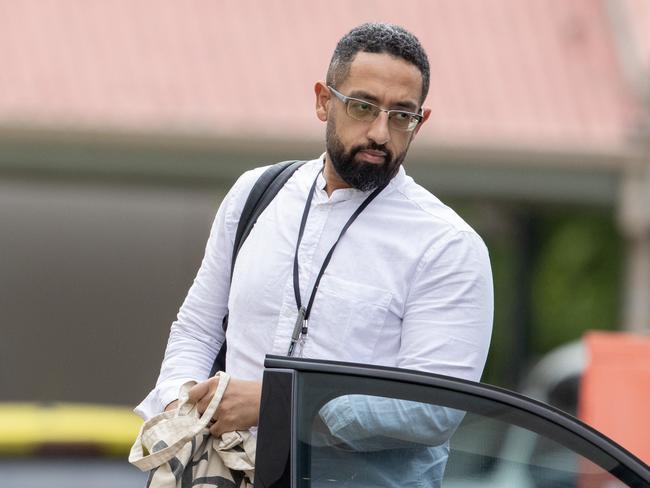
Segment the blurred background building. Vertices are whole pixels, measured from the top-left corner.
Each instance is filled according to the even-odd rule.
[[[0,389],[3,400],[73,400],[135,404],[155,382],[170,325],[198,267],[216,208],[228,188],[245,169],[285,159],[314,158],[324,150],[324,126],[315,118],[313,84],[324,77],[335,42],[352,27],[366,21],[387,21],[403,25],[418,36],[430,56],[432,79],[427,105],[434,111],[410,151],[406,171],[455,209],[479,231],[489,246],[494,267],[496,310],[493,344],[484,380],[513,387],[531,360],[555,346],[580,337],[586,329],[650,330],[650,2],[643,0],[457,0],[304,2],[300,1],[44,0],[0,0]]]

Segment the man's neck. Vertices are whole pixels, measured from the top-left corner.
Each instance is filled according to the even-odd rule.
[[[329,197],[334,191],[339,189],[350,188],[350,185],[345,182],[338,174],[334,168],[332,163],[328,155],[326,153],[323,172],[323,176],[326,182],[325,190]]]

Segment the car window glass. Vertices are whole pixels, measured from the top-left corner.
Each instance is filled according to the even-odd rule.
[[[512,486],[538,488],[587,488],[610,488],[629,486],[620,481],[603,468],[558,442],[543,435],[522,427],[510,424],[506,421],[472,413],[468,413],[450,440],[450,453],[442,485],[445,488],[462,488]],[[491,437],[501,437],[500,431],[505,432],[499,447],[489,441]]]
[[[379,486],[409,486],[411,482],[422,479],[441,480],[448,455],[447,441],[463,418],[463,411],[426,403],[367,395],[346,395],[332,399],[323,406],[313,421],[309,443],[311,447],[311,486],[348,486],[352,487]]]
[[[626,486],[604,470],[562,445],[532,431],[491,418],[433,404],[366,395],[346,395],[328,401],[313,420],[309,443],[311,447],[311,486],[345,486],[354,487],[387,486],[410,486],[462,488],[489,486],[510,486],[543,488],[560,487],[608,487]],[[499,437],[506,431],[502,446],[484,440]]]
[[[620,472],[620,463],[572,433],[529,412],[472,395],[382,380],[358,379],[309,373],[301,378],[298,438],[300,448],[297,456],[299,487],[335,486],[350,487],[405,486],[460,488],[509,486],[544,488],[548,487],[605,488],[628,486],[608,472]],[[356,390],[365,393],[376,391],[385,395],[349,393]],[[579,453],[596,457],[597,464],[593,463]]]

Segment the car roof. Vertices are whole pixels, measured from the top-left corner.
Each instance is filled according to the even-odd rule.
[[[555,389],[559,384],[569,379],[580,377],[585,369],[587,361],[587,352],[583,341],[579,340],[565,344],[554,349],[541,358],[533,367],[522,383],[520,390],[523,394],[541,401],[548,402],[549,393]]]

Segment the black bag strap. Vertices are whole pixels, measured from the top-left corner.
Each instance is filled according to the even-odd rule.
[[[230,281],[232,281],[232,277],[237,256],[240,249],[261,214],[274,198],[280,190],[298,168],[303,165],[306,161],[286,161],[277,163],[266,169],[253,186],[245,203],[240,218],[235,237],[231,265]]]
[[[277,163],[266,169],[253,186],[243,207],[235,236],[231,265],[230,282],[232,279],[237,255],[260,215],[270,203],[296,170],[307,161],[286,161]],[[218,371],[225,371],[225,359],[227,348],[225,339],[215,359],[210,375],[213,376]],[[222,321],[222,327],[225,334],[228,324],[228,310]]]

